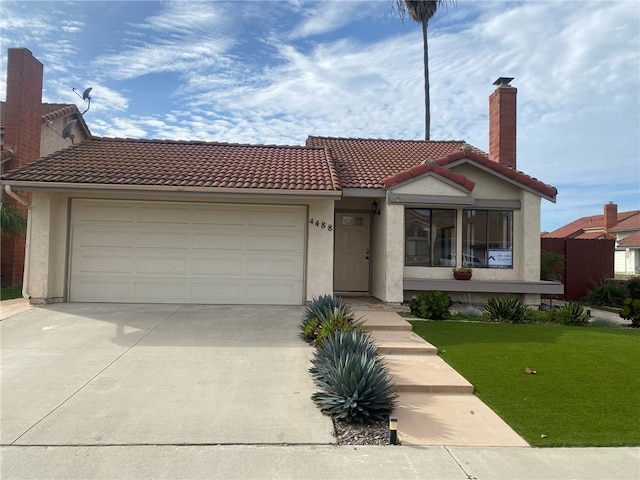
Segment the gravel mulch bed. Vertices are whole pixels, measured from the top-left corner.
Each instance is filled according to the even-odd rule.
[[[389,445],[389,426],[388,421],[384,420],[369,424],[354,424],[334,419],[333,421],[335,433],[338,445]]]

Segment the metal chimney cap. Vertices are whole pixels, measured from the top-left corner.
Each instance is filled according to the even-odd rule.
[[[509,83],[515,78],[513,77],[499,77],[493,84],[493,85],[502,86],[509,86]]]

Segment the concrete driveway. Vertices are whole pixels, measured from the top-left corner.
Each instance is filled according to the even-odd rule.
[[[88,304],[58,304],[35,308],[0,322],[1,350],[1,406],[0,437],[2,445],[131,445],[290,444],[328,444],[334,442],[331,420],[320,413],[309,398],[314,389],[306,368],[313,349],[299,339],[297,327],[303,307],[258,307],[178,305]]]

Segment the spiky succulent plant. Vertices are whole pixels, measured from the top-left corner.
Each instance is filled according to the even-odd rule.
[[[522,323],[530,322],[532,311],[517,298],[515,297],[507,297],[505,298],[491,298],[487,303],[484,310],[484,313],[490,320],[499,322]]]
[[[325,339],[314,355],[310,371],[319,391],[312,395],[312,399],[322,412],[337,419],[352,423],[367,423],[387,418],[395,406],[397,395],[394,391],[393,382],[384,364],[378,356],[373,344],[364,333],[356,331],[352,332],[342,332],[338,331]]]
[[[559,323],[567,325],[587,325],[591,319],[581,304],[573,302],[568,302],[558,309],[552,310],[553,314],[553,319]]]

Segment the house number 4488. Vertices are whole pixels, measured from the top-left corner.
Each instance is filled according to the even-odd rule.
[[[314,220],[312,217],[309,221],[309,224],[323,229],[327,229],[327,230],[332,232],[333,228],[332,224],[327,224],[326,222],[318,220]]]

